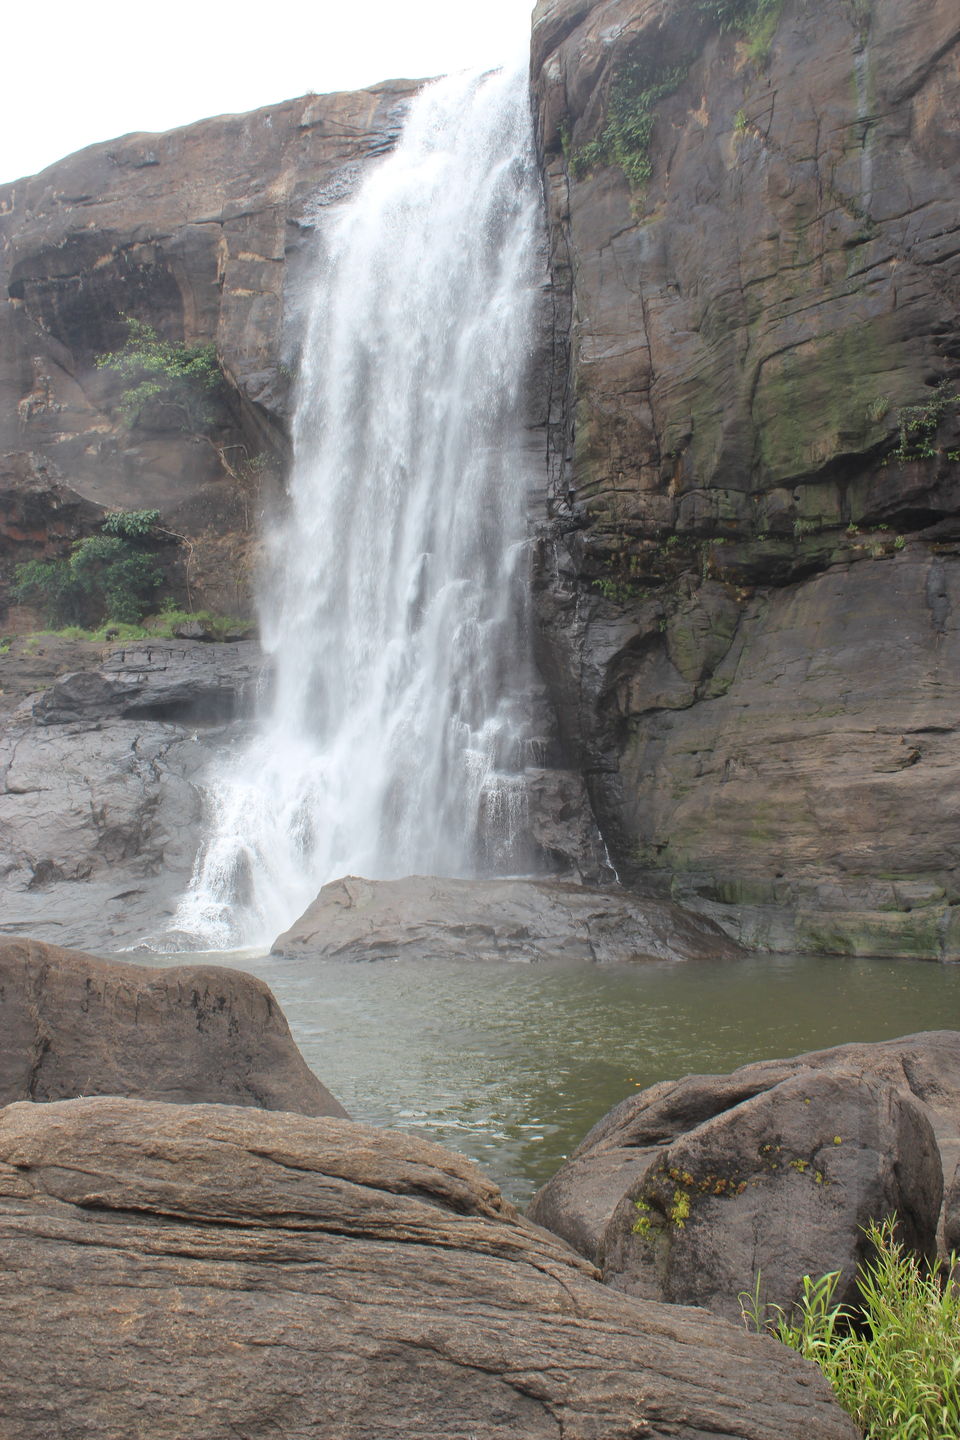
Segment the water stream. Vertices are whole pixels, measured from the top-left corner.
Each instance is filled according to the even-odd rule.
[[[523,448],[523,400],[535,295],[539,197],[525,68],[512,73],[454,76],[428,86],[413,100],[398,148],[368,175],[358,194],[336,213],[322,212],[316,279],[299,371],[289,507],[268,538],[269,562],[260,602],[262,637],[274,664],[271,702],[253,741],[209,781],[210,831],[174,926],[196,949],[268,942],[294,920],[328,880],[349,873],[385,879],[417,872],[450,875],[523,870],[529,664],[525,615],[525,533],[529,483]]]

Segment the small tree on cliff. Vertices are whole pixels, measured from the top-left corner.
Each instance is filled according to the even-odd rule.
[[[30,561],[15,566],[11,596],[16,602],[39,606],[47,623],[53,626],[100,623],[105,617],[115,622],[135,624],[140,620],[155,589],[164,580],[149,549],[159,512],[152,510],[115,512],[104,519],[100,534],[75,541],[67,559]]]
[[[127,338],[121,349],[98,356],[95,362],[98,368],[116,372],[124,382],[119,408],[126,424],[131,427],[150,423],[161,428],[174,427],[189,433],[202,434],[213,424],[216,417],[214,401],[223,381],[214,344],[188,348],[184,343],[164,340],[149,324],[124,316]]]

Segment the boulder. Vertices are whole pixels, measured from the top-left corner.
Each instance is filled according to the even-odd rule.
[[[534,962],[557,959],[598,963],[652,959],[728,958],[740,952],[716,927],[665,901],[649,899],[616,888],[604,889],[551,880],[471,880],[418,876],[380,882],[349,876],[324,886],[318,897],[299,920],[275,941],[271,953],[320,959],[378,960],[410,955],[420,959],[458,959]]]
[[[203,830],[203,804],[199,786],[206,769],[215,763],[229,737],[223,731],[152,720],[90,720],[46,726],[36,726],[20,712],[0,733],[0,871],[5,879],[0,894],[0,930],[79,947],[115,951],[134,945],[148,933],[163,930],[189,880]]]
[[[0,939],[0,1106],[19,1100],[52,1101],[84,1095],[118,1095],[178,1103],[214,1102],[315,1115],[345,1116],[346,1112],[309,1069],[298,1051],[276,1000],[265,983],[239,971],[210,966],[184,966],[161,970],[113,962],[29,940]]]
[[[945,1249],[949,1252],[955,1252],[960,1253],[960,1164],[958,1164],[944,1198],[944,1233]]]
[[[726,1076],[690,1076],[676,1082],[663,1082],[626,1099],[595,1126],[562,1169],[536,1194],[528,1212],[598,1264],[607,1283],[643,1296],[704,1305],[728,1317],[738,1314],[738,1293],[752,1290],[759,1271],[765,1300],[786,1306],[798,1297],[804,1275],[842,1270],[841,1293],[848,1295],[866,1244],[862,1226],[896,1211],[907,1243],[929,1254],[936,1250],[944,1173],[952,1175],[960,1123],[960,1033],[946,1030],[880,1043],[843,1046],[786,1060],[747,1065]]]
[[[4,1336],[0,1412],[19,1440],[104,1440],[213,1440],[229,1433],[251,1437],[459,1440],[472,1435],[518,1440],[699,1439],[708,1433],[731,1440],[855,1440],[857,1432],[814,1367],[770,1338],[753,1336],[704,1312],[637,1302],[596,1285],[590,1267],[554,1237],[521,1219],[473,1165],[434,1144],[346,1122],[211,1106],[176,1107],[117,1098],[9,1106],[0,1113],[0,1322]]]

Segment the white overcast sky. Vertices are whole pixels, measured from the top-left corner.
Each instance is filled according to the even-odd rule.
[[[0,88],[0,183],[32,174],[79,148],[133,131],[161,131],[213,115],[246,111],[306,93],[356,89],[387,78],[430,76],[465,68],[511,62],[526,46],[533,0],[482,0],[475,6],[460,0],[318,0],[300,5],[287,0],[191,0],[132,0],[120,5],[92,4],[77,0],[53,0],[36,7],[14,0],[1,23],[5,70]]]

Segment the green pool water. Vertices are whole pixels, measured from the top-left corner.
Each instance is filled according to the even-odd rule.
[[[433,963],[404,960],[362,964],[319,963],[246,953],[156,956],[149,963],[169,965],[201,961],[244,969],[264,979],[276,993],[307,1062],[357,1120],[415,1131],[462,1151],[480,1163],[515,1201],[523,1204],[602,1115],[634,1088],[693,1072],[722,1072],[750,1060],[783,1056],[854,1040],[880,1040],[924,1029],[960,1028],[960,967],[903,961],[757,955],[737,960],[614,966]]]

